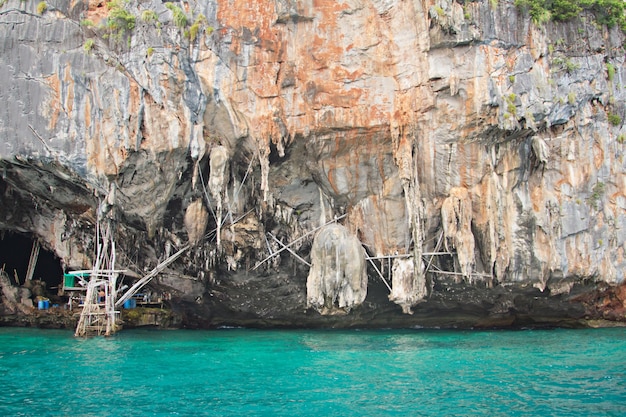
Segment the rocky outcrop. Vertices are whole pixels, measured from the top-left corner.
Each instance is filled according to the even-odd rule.
[[[11,280],[5,272],[4,270],[0,270],[0,299],[2,302],[2,309],[4,314],[17,314],[15,313],[30,314],[33,310],[33,302],[31,298],[31,292],[28,288],[12,285]]]
[[[494,2],[343,0],[295,1],[281,0],[78,2],[59,0],[40,10],[36,1],[0,1],[0,97],[7,104],[0,112],[0,230],[24,233],[57,255],[66,269],[90,268],[97,244],[95,224],[108,221],[115,229],[119,264],[139,276],[190,242],[192,246],[152,284],[172,293],[172,307],[183,316],[184,325],[203,327],[228,324],[300,326],[401,325],[498,325],[577,322],[600,314],[580,294],[593,294],[602,285],[613,287],[624,281],[626,229],[624,36],[620,30],[577,21],[536,25],[510,1]],[[351,285],[328,285],[324,250],[341,247],[341,242],[314,237],[319,227],[334,219],[363,246],[367,263],[346,274],[344,266],[357,261],[349,257],[335,267]],[[351,310],[346,315],[320,315],[332,306]],[[361,287],[361,270],[367,270],[367,291]],[[352,297],[335,291],[337,286],[353,290]],[[307,294],[307,277],[318,279]]]

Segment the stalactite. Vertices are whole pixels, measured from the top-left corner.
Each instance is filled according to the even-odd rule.
[[[471,280],[473,270],[475,263],[475,256],[474,252],[475,246],[474,236],[471,230],[472,212],[472,203],[467,189],[462,187],[455,187],[450,190],[450,196],[444,200],[441,209],[442,222],[444,233],[446,247],[448,251],[456,250],[456,254],[463,276]]]
[[[403,313],[408,314],[412,314],[411,307],[420,302],[425,296],[422,289],[418,274],[415,274],[415,261],[411,258],[397,258],[393,260],[392,273],[392,291],[389,296],[389,300],[394,302],[402,307]]]
[[[414,277],[410,284],[404,286],[413,292],[410,294],[405,294],[401,299],[411,300],[412,303],[416,303],[423,299],[427,296],[426,274],[423,263],[422,258],[424,235],[422,223],[422,200],[416,159],[416,146],[413,142],[412,138],[407,137],[404,129],[397,128],[400,136],[394,141],[397,145],[395,154],[395,158],[399,171],[399,175],[402,182],[406,204],[406,210],[413,243],[413,271]]]
[[[269,187],[268,183],[269,171],[269,159],[270,151],[268,146],[259,148],[259,159],[261,171],[261,181],[260,188],[263,193],[263,201],[266,202],[268,201],[268,195]]]
[[[194,164],[192,179],[192,188],[195,189],[198,176],[199,164],[200,160],[205,156],[206,150],[206,143],[203,137],[203,124],[194,125],[192,133],[192,137],[189,145],[190,149],[190,154]]]
[[[201,199],[197,199],[188,206],[185,212],[184,223],[189,239],[189,243],[193,246],[197,245],[204,236],[208,222],[208,212]]]
[[[213,197],[216,201],[217,241],[217,247],[221,248],[221,227],[223,223],[223,196],[224,192],[226,167],[229,157],[227,149],[223,146],[217,146],[212,149],[210,156],[210,167],[209,188]]]

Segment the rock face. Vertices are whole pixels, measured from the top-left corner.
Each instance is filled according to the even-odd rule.
[[[577,21],[536,25],[510,1],[460,3],[447,0],[253,0],[86,2],[58,0],[42,11],[36,1],[0,1],[0,97],[5,104],[0,112],[0,230],[23,233],[57,255],[66,269],[88,269],[94,261],[97,222],[114,225],[120,266],[141,275],[190,242],[190,249],[151,284],[172,293],[172,308],[183,316],[183,325],[201,327],[229,324],[298,326],[407,325],[472,326],[482,325],[569,324],[605,316],[618,321],[625,317],[596,308],[595,293],[610,291],[624,281],[626,238],[625,92],[624,36],[620,31]],[[315,231],[334,218],[343,225]],[[346,259],[329,265],[332,250]],[[340,308],[348,315],[322,315]]]

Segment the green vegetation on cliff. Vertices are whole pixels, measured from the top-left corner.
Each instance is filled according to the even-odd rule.
[[[126,3],[120,0],[115,0],[107,3],[109,10],[107,25],[110,30],[120,33],[131,30],[135,27],[136,19],[134,15],[127,10],[125,8]]]
[[[41,14],[45,13],[48,7],[46,2],[44,1],[42,1],[38,3],[37,8],[37,13],[41,15]]]
[[[550,20],[555,21],[565,21],[573,19],[577,17],[584,11],[592,12],[595,16],[598,24],[606,25],[609,29],[618,25],[622,30],[626,31],[626,3],[622,0],[515,0],[516,6],[527,10],[535,23],[539,24]]]
[[[181,29],[187,26],[188,20],[187,16],[180,7],[176,6],[171,3],[166,3],[165,6],[171,11],[173,15],[173,19],[176,26]]]

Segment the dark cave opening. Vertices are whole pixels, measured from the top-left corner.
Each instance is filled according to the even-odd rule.
[[[285,154],[281,157],[276,146],[273,142],[270,141],[270,150],[269,161],[271,165],[277,165],[281,163],[287,159],[288,155],[288,154],[285,150]]]
[[[382,278],[378,274],[378,273],[372,266],[368,264],[368,288],[367,292],[366,301],[382,305],[390,304],[389,297],[390,292],[386,285],[382,282]],[[377,266],[385,276],[388,271],[383,268],[381,270],[381,266],[379,263]],[[389,286],[391,283],[389,280]]]
[[[10,232],[5,232],[0,234],[0,268],[4,268],[14,285],[16,273],[20,284],[24,284],[26,276],[32,248],[33,244],[33,240],[26,236],[21,234]],[[32,279],[45,281],[47,289],[55,287],[61,284],[63,273],[60,260],[55,254],[41,247],[39,253],[34,271]]]

